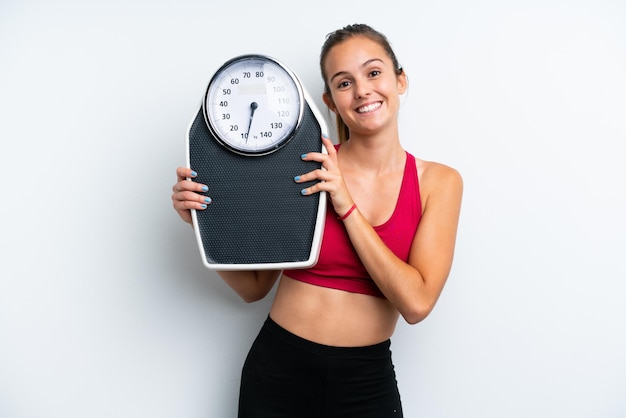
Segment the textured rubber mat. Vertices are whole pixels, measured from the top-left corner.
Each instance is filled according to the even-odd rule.
[[[188,154],[190,167],[199,174],[195,181],[208,185],[209,190],[207,194],[214,200],[205,211],[196,211],[194,224],[205,263],[209,267],[216,265],[257,265],[262,269],[266,264],[304,262],[317,257],[313,238],[321,233],[322,226],[317,223],[319,211],[325,211],[325,199],[320,199],[320,194],[302,196],[299,190],[312,184],[295,183],[293,177],[321,167],[319,163],[302,161],[300,157],[303,153],[322,150],[320,125],[309,106],[305,105],[303,121],[292,139],[276,152],[263,156],[244,156],[231,152],[219,144],[213,137],[207,126],[201,108],[190,126],[188,134]]]

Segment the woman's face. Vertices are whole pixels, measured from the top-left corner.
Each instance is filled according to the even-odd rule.
[[[376,42],[364,36],[355,36],[331,48],[327,56],[325,66],[330,95],[325,95],[324,100],[332,111],[339,114],[350,130],[351,136],[355,134],[373,134],[389,125],[397,123],[397,115],[399,108],[399,97],[406,89],[406,79],[404,74],[398,76],[391,60],[382,47]]]

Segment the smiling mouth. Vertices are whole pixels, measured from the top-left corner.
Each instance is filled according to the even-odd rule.
[[[357,109],[357,113],[363,114],[365,113],[372,112],[376,110],[382,106],[382,102],[378,102],[370,104],[360,107]]]

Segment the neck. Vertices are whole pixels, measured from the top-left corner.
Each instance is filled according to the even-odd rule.
[[[359,169],[373,172],[377,174],[398,169],[398,167],[403,167],[405,159],[405,152],[400,143],[397,131],[395,132],[387,132],[372,136],[351,135],[351,138],[341,146],[340,152],[342,165],[358,164]]]

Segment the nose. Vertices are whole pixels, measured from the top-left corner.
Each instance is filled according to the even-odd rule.
[[[368,96],[370,93],[370,88],[367,82],[363,80],[355,80],[354,83],[354,88],[355,98],[360,98]]]

